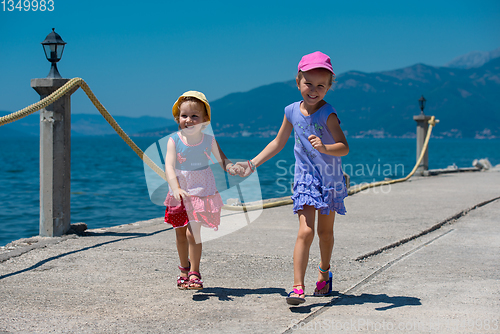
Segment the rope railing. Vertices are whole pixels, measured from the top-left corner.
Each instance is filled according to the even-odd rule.
[[[80,78],[73,78],[54,92],[38,102],[18,111],[2,117],[0,119],[0,126],[13,122],[29,115],[39,110],[44,108],[53,103],[73,89],[80,87],[86,94],[101,114],[111,126],[118,134],[141,159],[155,172],[167,182],[167,179],[164,171],[149,158],[132,140],[123,130],[96,97],[85,81]]]
[[[16,121],[48,106],[53,103],[76,87],[76,89],[81,88],[86,94],[93,104],[105,119],[117,133],[138,156],[156,173],[167,182],[165,172],[148,157],[132,140],[123,130],[112,116],[100,102],[85,81],[81,78],[73,78],[61,87],[43,99],[29,106],[18,111],[2,117],[0,117],[0,126]],[[439,121],[433,115],[428,122],[429,127],[420,156],[411,172],[405,177],[399,179],[374,182],[357,186],[348,190],[348,194],[352,195],[370,188],[402,182],[407,181],[417,170],[427,150],[428,144],[433,128]],[[261,204],[251,205],[233,206],[225,205],[223,208],[238,211],[250,211],[260,209],[292,204],[292,199],[285,199]]]
[[[405,177],[398,179],[382,181],[374,182],[368,184],[364,184],[354,188],[348,190],[348,194],[351,195],[362,191],[370,188],[402,182],[406,181],[414,175],[421,163],[426,153],[429,141],[433,127],[440,121],[435,119],[435,116],[433,116],[428,120],[429,126],[428,131],[426,136],[420,156],[411,172]]]

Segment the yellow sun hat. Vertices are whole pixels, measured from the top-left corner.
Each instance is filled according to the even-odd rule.
[[[209,122],[211,118],[211,110],[208,101],[203,93],[196,91],[187,91],[180,96],[174,104],[172,108],[172,111],[174,118],[178,118],[180,112],[179,108],[180,102],[181,102],[183,97],[193,97],[199,100],[204,103],[205,106],[207,111],[208,118]]]

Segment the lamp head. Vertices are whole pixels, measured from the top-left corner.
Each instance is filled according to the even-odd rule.
[[[423,94],[419,100],[418,99],[419,103],[419,104],[421,111],[422,115],[424,113],[423,111],[425,107],[426,100],[423,96]]]
[[[48,34],[44,41],[41,43],[43,47],[47,60],[52,63],[51,71],[49,73],[48,77],[51,78],[61,78],[61,77],[57,69],[56,64],[62,57],[62,55],[66,42],[64,42],[59,34],[55,33],[55,28],[52,28],[52,32]]]
[[[61,59],[64,48],[66,42],[64,42],[59,34],[55,33],[55,28],[52,28],[52,32],[48,34],[44,41],[42,43],[47,60],[51,62],[57,62]]]

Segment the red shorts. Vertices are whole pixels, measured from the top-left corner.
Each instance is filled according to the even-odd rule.
[[[165,213],[165,223],[171,224],[174,228],[177,228],[186,226],[189,222],[189,218],[186,211],[185,207],[182,201],[181,200],[181,204],[177,206],[167,206]]]
[[[183,200],[179,201],[175,200],[174,201],[172,196],[171,198],[167,197],[166,203],[170,203],[171,205],[167,205],[165,213],[165,223],[171,224],[174,228],[178,228],[187,226],[190,221],[195,222],[200,222],[202,226],[218,230],[218,226],[220,225],[220,211],[216,212],[197,211],[191,211],[188,213],[184,204]]]

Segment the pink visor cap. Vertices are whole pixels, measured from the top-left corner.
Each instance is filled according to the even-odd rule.
[[[318,51],[310,54],[304,55],[298,65],[298,72],[303,71],[303,72],[318,68],[323,68],[329,70],[335,76],[331,62],[330,56]]]

